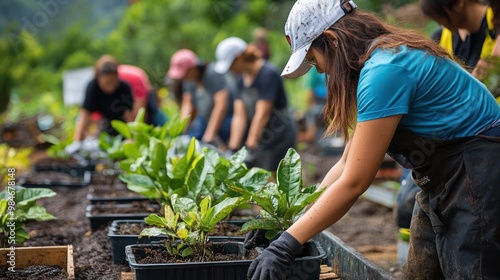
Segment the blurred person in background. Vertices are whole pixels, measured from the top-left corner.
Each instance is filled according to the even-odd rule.
[[[265,28],[259,27],[253,31],[253,40],[252,44],[254,44],[260,50],[262,54],[262,58],[266,60],[269,60],[271,56],[271,52],[270,50],[267,31]]]
[[[229,37],[218,44],[216,51],[217,62],[214,69],[220,73],[226,73],[230,70],[238,76],[238,90],[234,99],[234,114],[231,126],[231,136],[228,147],[231,152],[245,146],[249,152],[249,157],[247,161],[250,166],[257,166],[272,171],[276,170],[280,161],[285,155],[289,148],[295,148],[296,132],[294,122],[288,111],[287,99],[283,83],[278,71],[262,58],[262,52],[254,45],[249,45],[241,39],[236,37]]]
[[[305,115],[306,129],[305,133],[299,136],[298,142],[303,142],[301,141],[312,143],[321,138],[321,136],[326,129],[324,119],[323,109],[326,104],[327,89],[326,84],[326,78],[324,73],[319,73],[313,68],[308,74],[308,83],[307,83],[309,91],[308,98],[308,107]]]
[[[79,114],[76,125],[72,143],[65,148],[66,153],[72,154],[78,151],[82,146],[82,142],[85,136],[85,132],[91,119],[91,114],[95,112],[99,112],[101,116],[98,127],[100,132],[105,132],[111,135],[117,135],[117,133],[111,126],[111,120],[132,121],[133,117],[132,113],[134,104],[134,99],[131,87],[125,82],[119,79],[118,72],[118,63],[115,58],[109,55],[104,55],[98,59],[95,65],[95,78],[89,82],[86,91],[84,101]]]
[[[133,65],[122,64],[118,66],[118,75],[120,79],[128,83],[131,87],[134,98],[134,102],[133,109],[131,113],[131,118],[134,119],[141,108],[145,108],[145,122],[149,124],[153,124],[157,126],[163,125],[167,119],[165,114],[160,110],[157,95],[153,90],[148,77],[144,70],[138,67]]]
[[[232,102],[231,97],[227,89],[226,81],[224,76],[215,72],[213,64],[202,62],[192,50],[183,49],[178,51],[171,57],[170,68],[167,74],[168,78],[175,81],[182,92],[181,99],[181,118],[190,117],[190,123],[187,130],[187,134],[204,142],[212,144],[218,147],[224,146],[229,139],[230,127],[232,116]]]
[[[420,0],[420,6],[424,14],[442,25],[431,37],[451,54],[455,56],[464,63],[468,71],[471,71],[474,76],[479,77],[484,74],[481,67],[476,68],[478,62],[491,56],[496,42],[496,30],[493,22],[494,14],[493,9],[482,3],[478,0]]]

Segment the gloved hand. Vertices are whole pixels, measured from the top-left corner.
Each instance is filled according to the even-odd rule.
[[[74,141],[69,145],[65,147],[65,152],[69,155],[76,153],[77,151],[81,149],[82,145],[83,144],[79,141]]]
[[[256,154],[255,149],[250,148],[246,146],[245,147],[246,149],[248,154],[247,157],[244,162],[249,168],[254,167],[256,158]]]
[[[252,231],[248,232],[245,238],[244,243],[244,248],[248,250],[252,249],[256,247],[260,247],[267,248],[269,245],[269,241],[265,236],[265,235],[267,231],[265,230],[250,230]]]
[[[271,243],[268,248],[263,251],[251,264],[246,277],[250,280],[268,280],[285,279],[291,268],[291,266],[297,255],[303,250],[303,246],[291,235],[287,231],[283,232],[279,238]]]

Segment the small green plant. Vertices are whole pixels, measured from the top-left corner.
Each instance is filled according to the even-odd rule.
[[[288,229],[299,215],[303,213],[308,205],[316,200],[321,194],[323,190],[318,190],[317,186],[304,187],[302,180],[302,170],[300,157],[294,149],[289,149],[287,153],[278,166],[276,183],[270,182],[254,194],[247,189],[232,185],[228,186],[233,190],[246,196],[250,196],[250,200],[254,203],[262,207],[260,214],[261,218],[246,222],[242,227],[242,231],[246,231],[258,229],[267,230],[266,234],[266,238],[270,240],[277,236],[282,231]]]
[[[197,205],[193,199],[180,197],[175,194],[171,196],[172,206],[165,205],[163,217],[151,213],[145,220],[147,224],[154,227],[144,229],[140,235],[140,239],[144,236],[157,236],[162,234],[168,237],[165,241],[164,245],[170,255],[174,255],[183,258],[187,258],[194,254],[203,258],[209,258],[212,254],[207,246],[209,233],[214,231],[216,224],[224,219],[237,207],[241,204],[242,198],[227,198],[213,206],[211,196],[206,197]]]
[[[6,144],[0,144],[0,182],[4,187],[9,180],[8,173],[9,175],[8,169],[14,169],[17,177],[23,172],[29,170],[30,164],[29,156],[33,150],[31,148],[27,148],[17,149],[13,148]]]
[[[37,204],[37,200],[43,198],[52,197],[56,195],[56,193],[49,189],[41,188],[27,188],[16,186],[10,186],[0,193],[0,228],[1,232],[0,237],[0,243],[4,246],[16,244],[22,244],[25,240],[29,239],[29,235],[23,227],[26,220],[46,221],[55,219],[55,217],[47,212],[45,208]]]

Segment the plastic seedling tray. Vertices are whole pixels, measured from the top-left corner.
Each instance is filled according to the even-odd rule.
[[[138,220],[143,219],[150,215],[153,211],[133,213],[114,213],[110,211],[110,213],[93,213],[94,209],[99,208],[103,210],[115,208],[122,209],[133,208],[135,205],[128,203],[123,204],[99,205],[88,205],[86,209],[86,217],[89,219],[92,232],[93,231],[107,227],[112,221],[117,220]],[[155,208],[155,213],[158,209],[158,205],[154,204],[151,204],[151,207]]]
[[[90,181],[91,175],[89,171],[84,172],[82,176],[71,176],[72,177],[70,181],[65,181],[61,179],[52,179],[48,176],[50,172],[52,174],[59,172],[51,172],[47,171],[47,172],[41,171],[43,172],[38,172],[24,175],[24,177],[19,180],[19,184],[24,187],[30,188],[31,187],[85,187],[89,185]],[[32,181],[29,179],[35,175],[40,176],[46,174],[48,178],[45,178],[41,180],[36,181]],[[62,174],[69,176],[68,174],[63,172]]]

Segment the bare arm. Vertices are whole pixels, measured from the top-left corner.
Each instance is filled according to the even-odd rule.
[[[190,118],[190,123],[192,120],[194,107],[192,98],[191,93],[187,92],[184,92],[182,96],[181,111],[180,110],[181,119]]]
[[[345,147],[343,154],[341,158],[329,171],[324,178],[320,185],[320,188],[325,188],[330,186],[338,180],[341,176],[345,167],[346,162],[350,147],[351,142],[348,142]]]
[[[214,106],[210,115],[210,118],[208,122],[207,127],[203,136],[202,140],[207,143],[213,140],[221,126],[226,116],[228,104],[229,96],[229,92],[225,89],[218,91],[214,96]]]
[[[84,137],[84,133],[90,120],[90,113],[87,109],[81,108],[80,111],[78,121],[75,128],[73,140],[76,141],[82,141]]]
[[[260,139],[264,129],[268,122],[270,118],[272,112],[273,104],[271,101],[259,100],[256,104],[255,114],[251,122],[250,127],[249,133],[246,141],[246,145],[251,148],[255,148],[257,145]]]
[[[243,101],[237,98],[234,102],[234,111],[232,120],[231,125],[231,130],[230,137],[228,145],[229,148],[234,150],[240,148],[246,129],[247,125],[247,121],[246,110]]]
[[[402,116],[400,115],[364,122],[361,122],[357,124],[350,146],[345,163],[345,167],[339,178],[329,187],[325,191],[309,210],[287,230],[293,236],[302,244],[311,238],[336,222],[346,213],[361,194],[368,188],[374,177],[381,163],[398,124]],[[335,175],[331,170],[332,175],[330,175],[332,179]]]
[[[133,108],[131,112],[127,115],[127,113],[125,119],[128,123],[130,121],[134,121],[136,117],[138,112],[141,108],[145,108],[147,103],[147,97],[142,99],[135,98],[134,101]]]

